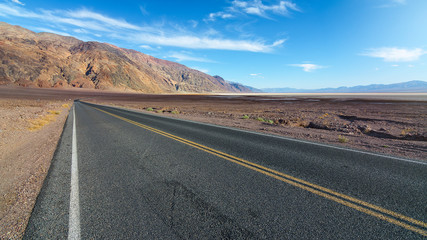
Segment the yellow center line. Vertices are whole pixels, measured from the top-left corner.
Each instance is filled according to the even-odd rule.
[[[92,107],[98,110],[112,116],[132,124],[185,144],[227,160],[276,179],[291,185],[310,192],[341,204],[367,214],[402,227],[420,234],[427,237],[427,231],[406,223],[409,223],[416,225],[422,228],[427,228],[427,223],[409,217],[381,207],[361,200],[332,190],[306,181],[277,171],[249,161],[231,155],[194,142],[148,126],[100,109],[95,107]],[[407,222],[402,222],[402,220]]]

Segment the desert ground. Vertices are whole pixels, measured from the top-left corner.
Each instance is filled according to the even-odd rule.
[[[69,89],[65,90],[24,88],[0,86],[0,175],[2,180],[0,184],[0,239],[17,239],[21,238],[38,194],[45,178],[65,121],[73,100],[78,99],[95,103],[129,108],[152,114],[197,121],[305,140],[400,157],[427,161],[427,98],[427,94],[263,94],[241,95],[217,94],[157,95]]]
[[[37,196],[40,190],[50,165],[51,160],[62,131],[63,125],[68,114],[72,101],[57,99],[41,99],[28,96],[24,98],[10,98],[5,96],[2,91],[0,99],[0,174],[1,178],[0,185],[0,239],[20,239],[25,229]]]

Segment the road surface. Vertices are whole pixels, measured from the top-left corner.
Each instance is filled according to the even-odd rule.
[[[25,239],[257,239],[427,239],[427,164],[419,161],[390,157],[336,147],[216,126],[162,117],[157,115],[85,103],[76,101],[67,121],[50,169],[26,230]]]

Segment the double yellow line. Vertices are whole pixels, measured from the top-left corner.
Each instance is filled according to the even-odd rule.
[[[299,188],[310,192],[341,204],[367,214],[417,233],[427,237],[427,223],[411,218],[406,216],[358,199],[306,181],[277,171],[228,154],[211,148],[191,141],[168,133],[131,120],[103,110],[95,107],[92,107],[98,110],[112,116],[132,124],[166,137],[188,145],[219,157],[247,168],[258,172]]]

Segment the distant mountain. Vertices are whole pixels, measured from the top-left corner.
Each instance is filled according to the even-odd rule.
[[[249,86],[240,84],[240,83],[233,82],[229,82],[229,84],[230,84],[237,89],[245,90],[241,92],[245,92],[248,88],[249,92],[259,93],[262,93],[263,91],[259,89]],[[214,77],[218,77],[222,79],[222,78],[218,76],[214,76]]]
[[[131,90],[148,93],[205,92],[251,92],[250,88],[237,83],[230,83],[219,77],[214,77],[177,63],[155,58],[137,51],[117,47],[111,44],[95,42],[84,42],[72,37],[67,37],[49,33],[36,33],[21,27],[0,22],[0,84],[11,84],[23,86],[51,88],[82,88],[120,90]]]
[[[406,82],[393,84],[375,84],[363,86],[347,87],[331,88],[327,88],[311,90],[306,89],[284,88],[265,88],[260,90],[270,93],[427,93],[427,82],[423,81],[417,81],[415,80]]]

